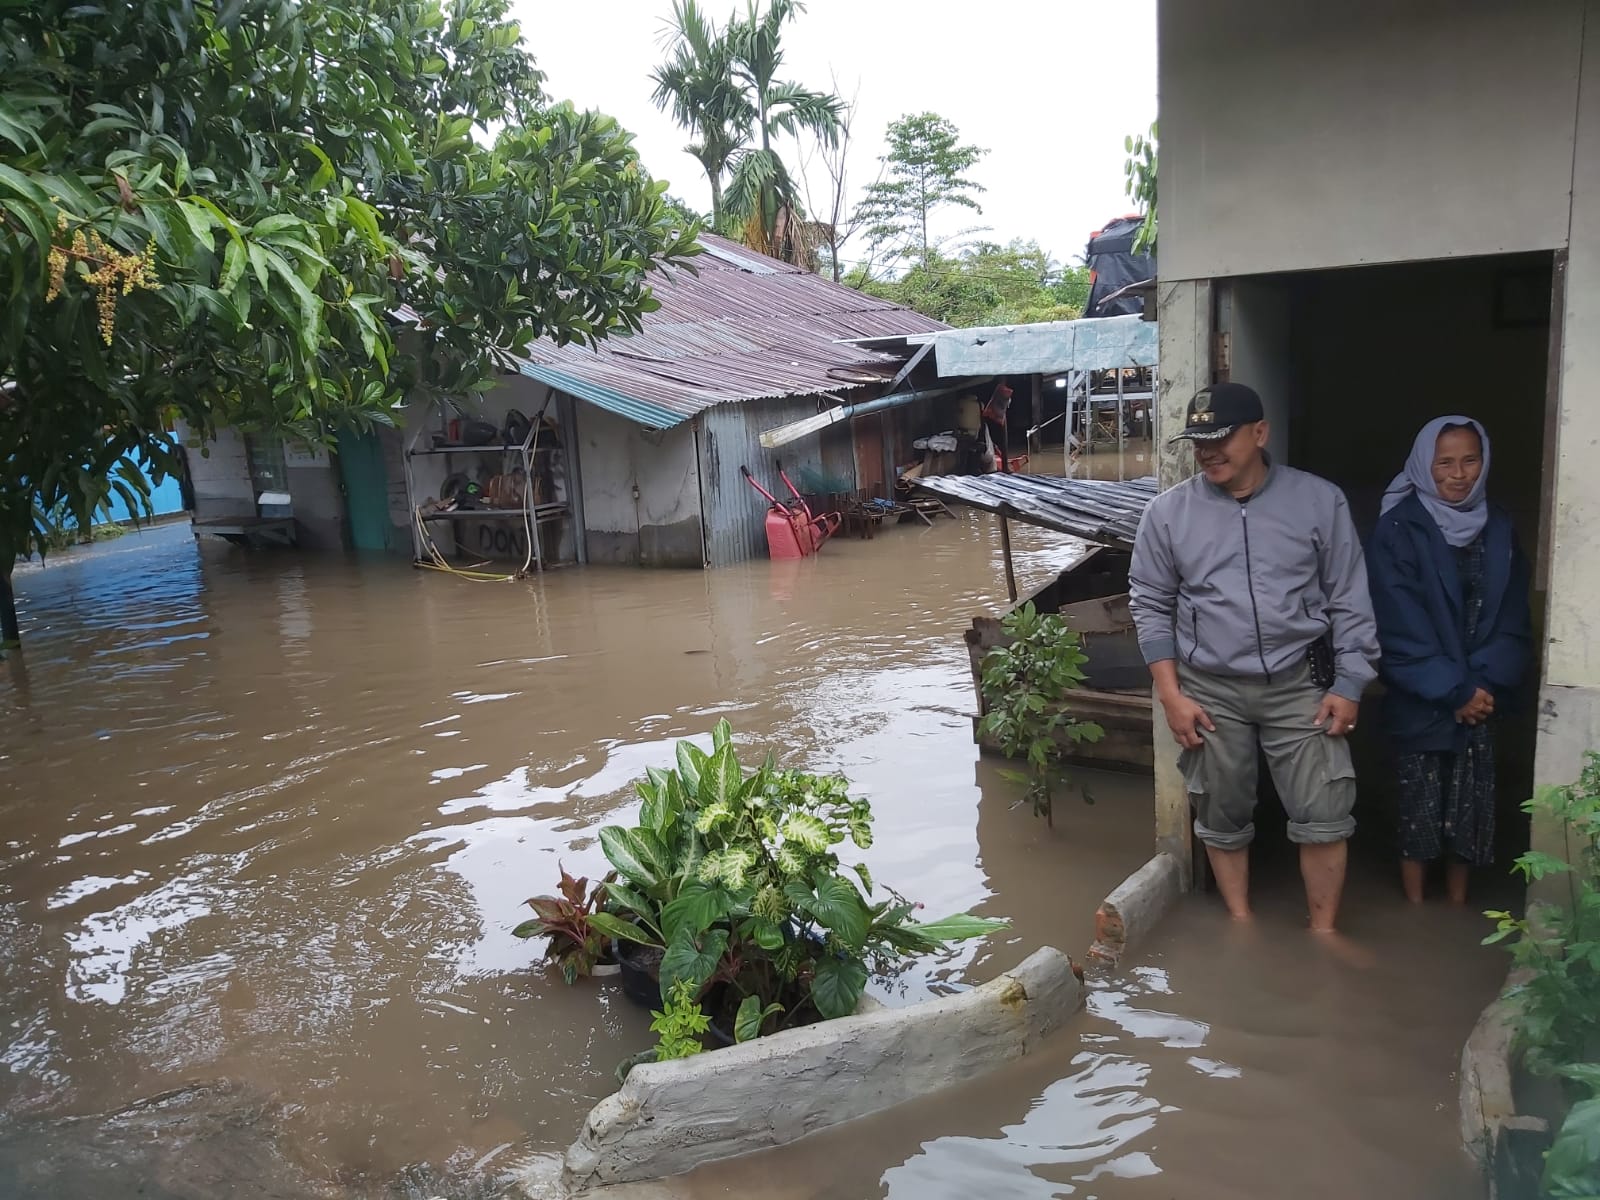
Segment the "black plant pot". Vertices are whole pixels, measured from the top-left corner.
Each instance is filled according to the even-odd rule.
[[[662,954],[658,948],[627,941],[616,941],[615,954],[621,968],[620,977],[623,993],[630,1000],[648,1009],[660,1010],[663,1006],[659,983],[659,970]]]

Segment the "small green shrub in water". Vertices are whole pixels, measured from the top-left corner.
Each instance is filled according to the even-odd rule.
[[[1569,904],[1543,905],[1535,917],[1516,917],[1508,911],[1489,911],[1485,915],[1497,922],[1497,932],[1484,939],[1486,944],[1509,940],[1515,966],[1528,976],[1510,990],[1518,1041],[1530,1072],[1564,1079],[1571,1107],[1546,1158],[1541,1190],[1547,1197],[1600,1197],[1600,753],[1590,752],[1578,782],[1546,787],[1523,805],[1525,811],[1559,820],[1575,850],[1571,864],[1536,850],[1520,855],[1513,868],[1527,883],[1559,875],[1569,882]]]
[[[710,1027],[710,1018],[704,1013],[694,988],[688,981],[680,979],[673,984],[660,1011],[652,1011],[653,1020],[649,1028],[658,1035],[653,1057],[654,1061],[661,1062],[684,1058],[701,1053],[704,1048],[700,1039]]]
[[[1105,734],[1101,725],[1073,718],[1067,706],[1068,698],[1084,682],[1083,664],[1087,661],[1076,632],[1068,628],[1059,614],[1040,614],[1031,601],[1005,616],[1001,629],[1010,642],[989,651],[982,663],[981,688],[987,710],[979,729],[995,739],[1004,755],[1026,759],[1027,772],[1006,772],[1007,777],[1026,785],[1025,799],[1053,826],[1053,798],[1063,756],[1062,737],[1074,743],[1099,741]]]

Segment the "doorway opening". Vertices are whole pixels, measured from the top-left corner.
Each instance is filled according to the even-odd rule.
[[[1418,428],[1437,415],[1459,414],[1476,418],[1489,431],[1492,448],[1489,499],[1510,514],[1523,549],[1534,564],[1534,646],[1541,646],[1547,572],[1545,483],[1553,445],[1553,364],[1559,361],[1560,270],[1555,254],[1538,253],[1343,269],[1217,282],[1217,376],[1247,383],[1260,391],[1272,425],[1271,449],[1281,461],[1327,478],[1343,488],[1364,541],[1375,527],[1384,490],[1403,466]],[[1532,793],[1540,656],[1535,654],[1520,702],[1501,720],[1497,734],[1496,872],[1529,846],[1529,822],[1519,805]],[[1395,757],[1383,734],[1381,690],[1374,688],[1363,707],[1368,714],[1353,742],[1360,792],[1353,854],[1397,859]],[[1283,821],[1274,797],[1257,815]]]

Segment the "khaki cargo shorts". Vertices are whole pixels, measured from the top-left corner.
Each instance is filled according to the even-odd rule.
[[[1267,679],[1217,676],[1196,671],[1179,662],[1179,680],[1184,693],[1203,706],[1217,730],[1203,733],[1204,746],[1181,752],[1179,763],[1195,814],[1194,833],[1202,842],[1225,850],[1247,847],[1254,837],[1253,811],[1257,802],[1258,746],[1265,756],[1288,818],[1288,837],[1295,843],[1328,843],[1348,839],[1356,828],[1352,813],[1356,795],[1354,770],[1347,738],[1328,735],[1312,724],[1325,693],[1312,684],[1309,665]]]

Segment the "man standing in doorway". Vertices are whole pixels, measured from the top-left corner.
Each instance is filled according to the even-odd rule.
[[[1248,848],[1254,836],[1258,747],[1264,753],[1289,819],[1288,835],[1298,846],[1313,932],[1333,934],[1345,875],[1347,841],[1354,829],[1355,779],[1346,735],[1356,728],[1359,702],[1380,655],[1362,551],[1344,496],[1336,486],[1314,475],[1274,463],[1266,451],[1268,426],[1259,396],[1243,384],[1222,383],[1200,390],[1189,403],[1185,428],[1175,439],[1193,442],[1199,474],[1154,499],[1140,522],[1130,575],[1130,602],[1141,648],[1171,732],[1182,748],[1179,765],[1195,812],[1194,833],[1204,844],[1222,897],[1235,920],[1250,918]]]

